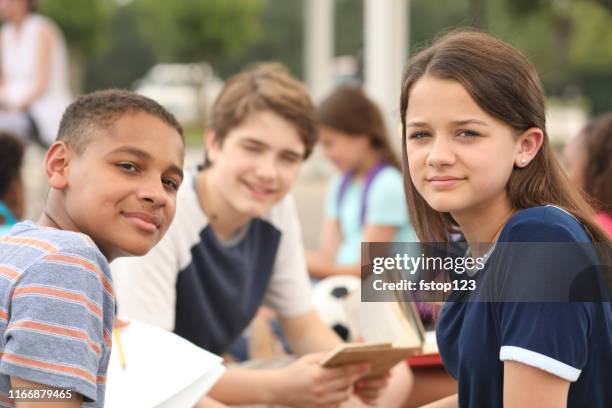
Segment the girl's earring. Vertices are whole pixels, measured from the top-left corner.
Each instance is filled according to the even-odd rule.
[[[521,164],[524,165],[527,163],[527,159],[525,158],[524,157],[521,161]]]

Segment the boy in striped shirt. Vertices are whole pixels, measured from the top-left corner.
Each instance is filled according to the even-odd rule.
[[[109,90],[83,96],[68,107],[62,119],[57,140],[48,151],[43,165],[50,187],[44,211],[37,223],[27,222],[16,224],[9,235],[0,239],[0,407],[26,407],[50,396],[58,397],[60,407],[102,407],[104,403],[104,383],[109,360],[114,313],[114,295],[108,263],[119,256],[143,255],[161,239],[174,217],[176,194],[183,177],[184,142],[181,128],[174,117],[153,100],[125,91]],[[26,392],[40,388],[43,392]]]

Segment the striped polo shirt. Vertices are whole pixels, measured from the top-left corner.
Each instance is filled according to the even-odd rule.
[[[0,407],[13,407],[14,403],[8,397],[11,376],[54,387],[71,389],[84,397],[84,407],[102,407],[104,403],[105,378],[110,356],[112,327],[114,319],[114,297],[111,277],[107,260],[90,238],[84,234],[37,226],[30,221],[16,224],[10,234],[0,239]]]

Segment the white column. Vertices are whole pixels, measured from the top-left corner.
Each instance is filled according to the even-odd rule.
[[[305,79],[315,102],[319,101],[331,88],[333,79],[332,76],[334,49],[334,0],[303,0],[305,20],[304,19],[305,32],[304,57]]]
[[[305,80],[315,104],[319,102],[331,91],[333,83],[334,33],[334,0],[302,0],[304,9],[304,66]],[[312,155],[306,162],[301,172],[302,176],[318,176],[327,177],[331,171],[331,165],[324,159],[320,150],[317,145]]]
[[[394,146],[401,146],[399,135],[399,101],[401,81],[401,75],[407,59],[408,41],[408,20],[409,0],[364,0],[365,5],[364,16],[364,38],[365,50],[364,54],[365,88],[368,93],[382,109]]]

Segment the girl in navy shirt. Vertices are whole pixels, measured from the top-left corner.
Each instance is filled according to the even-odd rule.
[[[575,256],[546,259],[520,257],[506,248],[514,243],[577,245],[581,243],[610,243],[609,238],[593,220],[593,211],[563,174],[546,135],[544,97],[537,73],[522,54],[507,44],[483,33],[473,32],[454,32],[443,37],[409,61],[402,83],[401,109],[406,197],[416,232],[422,242],[445,242],[458,226],[469,244],[471,256],[486,256],[486,266],[472,276],[478,284],[497,263],[512,271],[503,282],[509,286],[532,285],[527,291],[549,290],[551,286],[570,287],[569,275],[557,273],[560,268],[567,270],[574,263],[589,262],[587,250]],[[462,294],[454,293],[441,312],[437,329],[438,345],[446,368],[458,381],[458,394],[434,403],[430,407],[612,407],[612,311],[610,302],[491,301],[485,302],[460,301]]]

